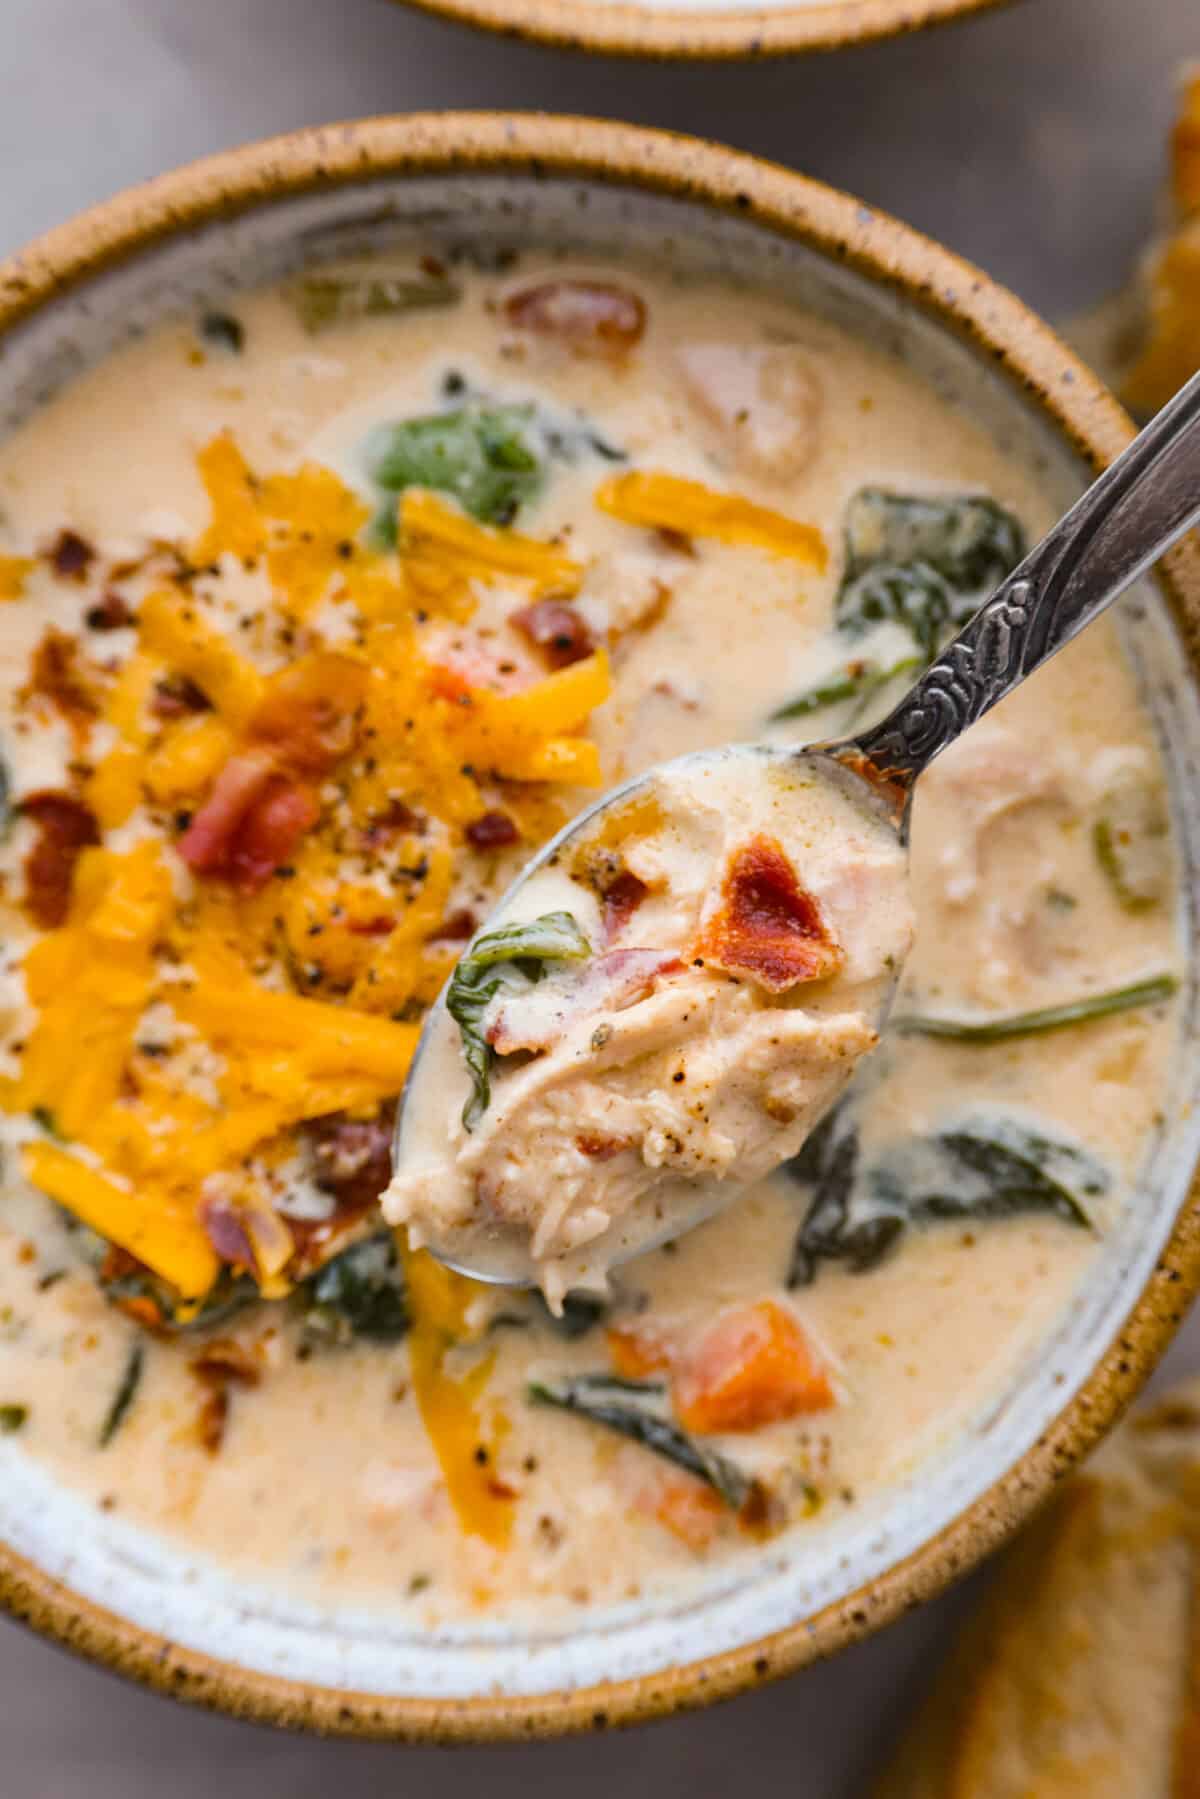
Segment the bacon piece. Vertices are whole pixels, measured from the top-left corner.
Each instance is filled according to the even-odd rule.
[[[706,921],[693,947],[693,955],[731,974],[746,974],[772,993],[783,993],[802,983],[828,978],[842,966],[845,953],[829,932],[815,899],[800,885],[796,872],[777,840],[760,834],[735,849],[725,869],[719,909]]]
[[[345,920],[345,927],[350,934],[371,938],[381,938],[389,935],[396,929],[397,919],[392,915],[381,913],[364,917],[351,917]]]
[[[391,1148],[395,1122],[395,1101],[381,1107],[375,1118],[354,1119],[341,1112],[307,1122],[303,1129],[311,1147],[318,1187],[334,1196],[335,1204],[332,1214],[323,1220],[287,1219],[297,1248],[290,1274],[301,1279],[341,1249],[365,1215],[374,1209],[391,1176]]]
[[[157,681],[150,703],[150,710],[154,716],[166,720],[172,720],[211,710],[211,702],[201,689],[190,678],[180,675],[168,675]]]
[[[45,553],[55,573],[62,578],[83,581],[96,553],[92,545],[71,529],[63,529]]]
[[[216,1338],[206,1344],[202,1350],[190,1359],[189,1368],[198,1378],[220,1384],[230,1383],[249,1388],[257,1386],[262,1378],[260,1365],[248,1349],[232,1339]]]
[[[764,1300],[720,1317],[680,1361],[672,1386],[673,1408],[682,1427],[698,1434],[747,1433],[800,1414],[826,1410],[836,1403],[832,1386],[798,1321],[788,1309],[772,1300]]]
[[[584,659],[595,651],[596,643],[587,621],[571,606],[557,600],[544,598],[509,614],[509,623],[542,652],[552,668],[561,668]]]
[[[509,847],[520,841],[520,832],[516,823],[509,814],[501,810],[490,810],[468,824],[464,833],[467,842],[476,850],[487,852]]]
[[[29,681],[24,691],[26,697],[42,696],[65,718],[77,742],[85,740],[98,710],[97,700],[78,667],[78,643],[74,637],[50,626],[44,634],[33,654]]]
[[[602,928],[606,941],[611,941],[629,922],[650,891],[649,886],[630,870],[626,869],[616,876],[601,892],[602,912]]]
[[[106,591],[99,602],[88,609],[85,615],[85,622],[89,629],[98,632],[107,632],[127,627],[136,622],[136,613],[122,595],[111,589]]]
[[[33,922],[45,931],[64,925],[68,915],[74,868],[83,850],[100,842],[100,832],[94,815],[82,801],[67,792],[43,790],[24,797],[18,809],[36,825],[38,835],[25,860],[25,907]]]
[[[229,1200],[219,1198],[205,1198],[200,1209],[202,1226],[212,1247],[220,1259],[232,1267],[252,1274],[255,1268],[254,1249],[239,1210]]]
[[[649,995],[662,975],[679,972],[683,966],[675,952],[644,948],[626,948],[593,958],[562,992],[561,1006],[547,1005],[545,985],[506,999],[490,1023],[486,1038],[500,1056],[520,1051],[540,1052],[553,1047],[576,1019],[589,1013],[621,1011]]]
[[[476,913],[468,908],[460,908],[449,914],[442,922],[434,935],[433,941],[466,941],[475,935],[479,922]]]
[[[257,892],[287,860],[306,831],[317,821],[321,807],[309,787],[277,774],[273,754],[258,748],[234,754],[222,769],[206,802],[198,811],[176,846],[183,860],[197,874],[223,877],[243,892]]]
[[[646,306],[638,294],[614,283],[567,278],[542,282],[509,295],[504,304],[506,319],[515,328],[562,341],[575,355],[613,357],[625,354],[643,337],[646,321]]]

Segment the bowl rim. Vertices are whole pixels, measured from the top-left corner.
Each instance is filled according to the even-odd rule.
[[[827,51],[898,36],[989,10],[1010,0],[815,0],[811,3],[737,7],[655,6],[632,0],[408,0],[425,12],[507,36],[570,50],[626,56],[703,61],[762,58],[808,51]]]
[[[682,198],[759,223],[899,292],[990,361],[1097,470],[1132,436],[1132,422],[1095,376],[1012,294],[948,250],[851,197],[784,168],[694,138],[604,121],[538,114],[432,113],[376,118],[304,130],[215,155],[127,190],[52,230],[0,265],[0,342],[29,315],[166,239],[302,194],[400,175],[505,173],[552,179],[573,178]],[[155,1689],[242,1718],[291,1728],[404,1741],[482,1741],[542,1738],[642,1721],[728,1697],[832,1653],[934,1595],[1008,1537],[1115,1421],[1154,1367],[1200,1286],[1200,1177],[1194,1177],[1157,1264],[1103,1357],[1034,1444],[940,1532],[857,1591],[761,1640],[642,1676],[538,1695],[445,1698],[356,1692],[265,1674],[188,1649],[84,1598],[0,1542],[0,1606],[47,1637]],[[1171,552],[1160,578],[1195,679],[1200,680],[1200,541],[1190,539]]]

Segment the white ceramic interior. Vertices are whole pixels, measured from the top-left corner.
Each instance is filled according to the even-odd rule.
[[[544,1632],[495,1618],[427,1640],[384,1611],[318,1611],[266,1586],[250,1586],[59,1489],[9,1438],[0,1442],[0,1539],[80,1595],[186,1647],[259,1672],[381,1695],[459,1696],[536,1694],[636,1676],[738,1647],[805,1618],[862,1587],[938,1533],[1028,1450],[1077,1390],[1120,1329],[1164,1246],[1200,1149],[1200,1058],[1180,1054],[1165,1119],[1134,1199],[1116,1224],[1052,1337],[1035,1345],[1017,1381],[954,1443],[933,1444],[908,1483],[812,1531],[801,1528],[696,1581],[689,1591],[573,1618],[570,1630]],[[691,270],[724,271],[776,290],[892,350],[985,423],[1010,453],[1032,462],[1055,501],[1065,506],[1086,481],[1082,464],[1034,404],[976,350],[886,286],[745,218],[717,214],[703,203],[559,176],[461,173],[377,177],[357,185],[265,202],[232,221],[211,224],[168,239],[39,310],[0,344],[0,428],[9,429],[48,394],[114,346],[162,319],[315,260],[407,239],[429,246],[569,243],[595,254],[643,256]],[[1194,910],[1200,898],[1200,710],[1167,607],[1155,586],[1145,582],[1122,606],[1126,636],[1170,762],[1180,839],[1188,847],[1182,904]],[[1194,1041],[1195,974],[1181,1008]],[[1182,931],[1195,942],[1197,920],[1189,915]]]

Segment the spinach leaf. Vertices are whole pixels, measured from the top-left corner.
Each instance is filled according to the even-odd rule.
[[[467,1131],[472,1130],[490,1102],[490,1077],[496,1054],[483,1033],[483,1020],[488,1006],[502,992],[516,992],[541,980],[553,964],[587,959],[592,948],[571,913],[557,910],[530,921],[503,926],[476,939],[458,963],[446,994],[446,1009],[459,1026],[465,1062],[472,1081],[472,1092],[461,1115]]]
[[[427,415],[379,427],[369,438],[366,451],[368,471],[374,482],[391,496],[415,485],[451,495],[473,516],[485,524],[511,524],[522,504],[536,496],[542,482],[542,465],[532,443],[531,406],[470,406],[451,411]],[[373,528],[395,539],[395,507],[386,505]]]
[[[461,289],[446,277],[415,273],[411,275],[358,277],[319,275],[302,278],[291,290],[291,299],[304,330],[314,335],[334,325],[360,317],[396,317],[415,311],[451,306],[461,298]]]
[[[130,1349],[121,1378],[100,1430],[98,1443],[101,1448],[107,1447],[114,1438],[124,1422],[137,1394],[144,1373],[145,1351],[141,1339],[134,1341]]]
[[[904,1230],[904,1219],[886,1212],[852,1221],[851,1208],[859,1165],[859,1138],[856,1126],[848,1124],[844,1108],[835,1108],[813,1133],[787,1168],[792,1178],[815,1187],[813,1198],[795,1239],[786,1281],[789,1290],[812,1283],[821,1260],[846,1261],[851,1272],[863,1273],[880,1263]]]
[[[918,1035],[983,1046],[1022,1037],[1052,1032],[1129,1010],[1162,1003],[1174,995],[1179,983],[1174,975],[1162,974],[1121,988],[1109,990],[1066,1003],[1029,1012],[979,1020],[931,1015],[901,1014],[892,1018],[891,1028],[900,1035]]]
[[[792,1177],[815,1190],[796,1237],[788,1278],[790,1288],[812,1282],[822,1261],[844,1261],[851,1272],[862,1273],[877,1265],[908,1229],[950,1220],[991,1220],[1038,1212],[1050,1213],[1079,1228],[1094,1229],[1086,1202],[1107,1192],[1111,1179],[1106,1167],[1082,1147],[1001,1114],[970,1118],[929,1136],[901,1139],[865,1161],[856,1129],[835,1113],[788,1170]]]
[[[861,489],[850,502],[845,519],[845,569],[835,603],[835,625],[845,636],[860,637],[886,621],[907,629],[927,663],[933,659],[944,635],[964,625],[990,590],[1018,564],[1026,551],[1023,531],[1015,517],[986,496],[931,497],[902,495],[875,488]]]
[[[548,1382],[532,1382],[526,1390],[531,1403],[573,1412],[635,1441],[706,1483],[734,1510],[740,1510],[750,1496],[753,1484],[749,1476],[726,1458],[698,1443],[665,1416],[665,1390],[662,1383],[633,1381],[604,1374],[585,1374]]]
[[[305,1329],[311,1334],[344,1346],[358,1339],[382,1344],[399,1341],[408,1331],[410,1320],[405,1281],[393,1234],[390,1229],[355,1243],[327,1262],[304,1284],[308,1304],[304,1314]]]

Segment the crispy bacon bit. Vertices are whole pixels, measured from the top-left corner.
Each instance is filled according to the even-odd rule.
[[[683,532],[672,527],[662,525],[655,527],[654,535],[660,546],[666,552],[690,559],[695,559],[697,554],[693,538]]]
[[[401,799],[393,797],[382,811],[371,816],[359,839],[361,849],[369,851],[389,843],[398,836],[408,834],[422,834],[427,820]]]
[[[650,891],[646,883],[630,870],[624,869],[601,891],[602,913],[602,927],[606,941],[611,942],[629,922]]]
[[[472,848],[482,852],[490,852],[512,846],[520,840],[520,832],[516,823],[510,815],[500,810],[489,810],[465,826],[465,838]]]
[[[646,948],[629,948],[612,951],[591,960],[563,998],[559,1011],[549,1011],[543,1003],[545,988],[534,988],[531,995],[514,995],[503,1003],[487,1029],[487,1040],[501,1056],[520,1051],[540,1052],[553,1047],[577,1018],[592,1013],[622,1011],[650,994],[661,976],[679,972],[684,966],[673,952]]]
[[[518,329],[561,340],[576,355],[614,357],[627,353],[643,337],[646,321],[646,307],[639,294],[613,283],[563,279],[540,283],[510,295],[503,305],[508,322]]]
[[[92,545],[71,529],[63,529],[45,553],[55,573],[62,578],[83,581],[96,553]]]
[[[371,938],[381,938],[389,935],[395,930],[397,921],[393,915],[381,913],[364,917],[352,917],[345,920],[347,930],[353,935]]]
[[[110,589],[102,597],[98,603],[89,608],[85,614],[85,622],[89,629],[98,632],[107,632],[127,627],[136,622],[136,614],[122,595]]]
[[[632,1139],[606,1136],[594,1132],[578,1134],[575,1139],[576,1147],[580,1153],[594,1160],[604,1162],[610,1160],[631,1146]]]
[[[772,993],[783,993],[802,983],[828,978],[842,966],[845,953],[829,932],[815,899],[801,887],[794,869],[777,840],[760,834],[738,847],[731,856],[724,875],[719,909],[706,921],[693,947],[693,955],[730,973],[748,975]]]
[[[168,675],[157,681],[150,703],[150,712],[160,719],[171,720],[211,710],[211,702],[201,689],[186,675]]]
[[[208,1454],[216,1456],[222,1446],[228,1421],[230,1402],[228,1388],[223,1385],[210,1387],[205,1394],[197,1416],[196,1429],[199,1442]]]
[[[372,1119],[355,1119],[341,1113],[310,1121],[305,1128],[311,1145],[319,1186],[334,1195],[340,1208],[364,1209],[376,1202],[391,1177],[391,1145],[395,1122],[395,1102],[382,1108]]]
[[[86,737],[98,709],[97,701],[78,666],[78,643],[74,637],[50,627],[44,634],[33,654],[29,681],[24,692],[28,697],[41,696],[51,703],[66,721],[77,741]]]
[[[375,1205],[391,1176],[391,1146],[395,1120],[395,1103],[383,1106],[376,1117],[367,1120],[353,1119],[342,1113],[308,1121],[303,1129],[311,1147],[317,1185],[334,1196],[335,1209],[328,1218],[317,1221],[289,1218],[288,1222],[297,1248],[290,1271],[292,1278],[303,1278],[343,1247]]]
[[[800,1414],[826,1410],[836,1403],[832,1386],[798,1321],[787,1308],[770,1299],[728,1313],[709,1328],[677,1367],[671,1390],[675,1413],[684,1428],[702,1434],[749,1432]]]
[[[596,647],[595,640],[586,620],[571,606],[557,600],[543,599],[509,614],[509,623],[544,654],[551,667],[562,668],[590,656]]]
[[[271,753],[254,749],[232,756],[218,776],[211,793],[175,847],[194,873],[220,876],[245,893],[258,891],[288,859],[307,830],[316,822],[321,810],[316,796],[308,786],[279,775]]]
[[[189,1363],[191,1372],[199,1379],[218,1385],[233,1384],[251,1389],[260,1383],[261,1371],[259,1363],[248,1349],[232,1339],[216,1338],[209,1342]]]
[[[20,804],[20,811],[36,825],[38,837],[25,858],[25,907],[32,921],[45,931],[59,927],[67,920],[75,864],[84,849],[101,842],[96,818],[83,802],[69,793],[46,790],[28,795]]]
[[[435,940],[456,941],[466,941],[473,937],[478,927],[477,914],[468,908],[460,908],[450,914],[443,920],[435,934]]]

